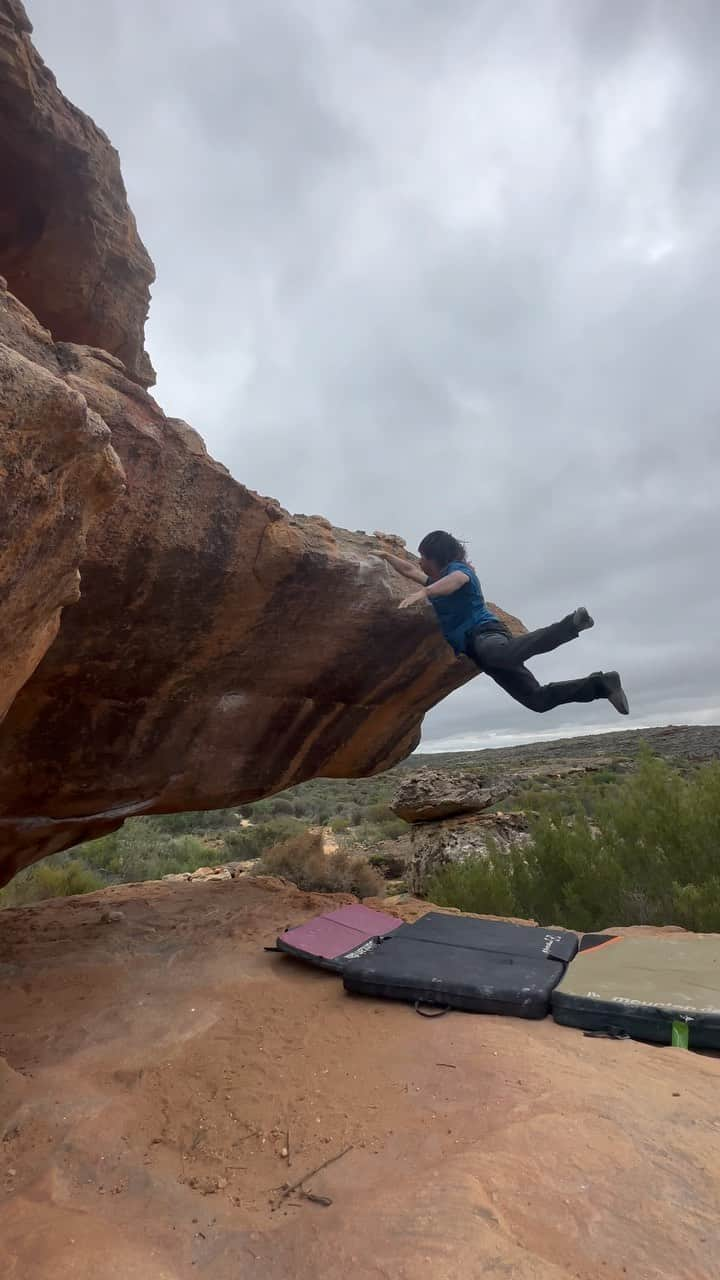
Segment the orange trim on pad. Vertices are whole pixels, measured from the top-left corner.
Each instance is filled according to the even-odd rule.
[[[597,950],[603,949],[609,946],[624,940],[623,936],[617,935],[586,949],[580,951],[579,955],[587,955],[592,953]]]

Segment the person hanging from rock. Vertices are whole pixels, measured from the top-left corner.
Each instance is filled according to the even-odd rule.
[[[629,715],[629,703],[617,671],[597,672],[577,679],[541,685],[525,664],[527,659],[555,650],[595,624],[585,606],[578,607],[559,622],[519,636],[513,636],[507,626],[487,607],[476,571],[468,561],[465,545],[445,531],[435,531],[424,537],[419,546],[420,565],[387,552],[380,553],[381,557],[403,576],[421,584],[421,588],[400,603],[401,610],[426,600],[432,605],[445,638],[457,654],[465,654],[514,699],[532,711],[543,713],[563,704],[607,699],[620,714]]]

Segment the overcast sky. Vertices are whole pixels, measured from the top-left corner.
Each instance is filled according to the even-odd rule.
[[[706,0],[358,0],[110,0],[26,0],[38,46],[68,96],[95,118],[120,151],[130,201],[157,269],[147,343],[159,375],[156,394],[166,411],[189,420],[238,479],[302,513],[322,513],[343,527],[399,532],[413,545],[431,528],[445,527],[466,538],[488,595],[537,627],[585,602],[596,617],[596,629],[533,667],[542,679],[620,667],[633,708],[623,721],[603,702],[533,716],[482,677],[448,700],[426,720],[425,746],[455,749],[607,727],[720,720],[720,375],[717,371],[720,273],[720,4]]]

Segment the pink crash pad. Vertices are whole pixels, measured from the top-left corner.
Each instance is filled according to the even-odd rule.
[[[403,921],[356,903],[319,916],[302,925],[285,931],[277,940],[278,949],[312,964],[339,972],[347,960],[352,959],[372,948],[375,939],[386,935],[396,929]]]

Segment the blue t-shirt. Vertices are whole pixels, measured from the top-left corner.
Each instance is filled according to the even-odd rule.
[[[497,620],[494,614],[487,608],[480,583],[475,572],[468,564],[461,562],[450,562],[435,581],[459,570],[470,580],[454,593],[443,596],[429,597],[445,637],[456,653],[466,653],[466,639],[469,631],[483,624]]]

